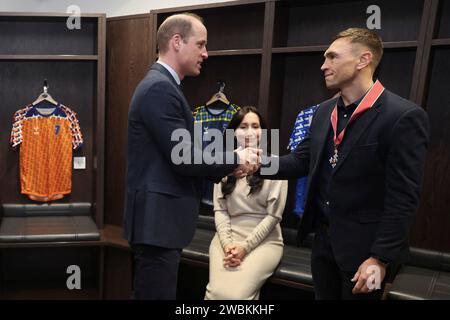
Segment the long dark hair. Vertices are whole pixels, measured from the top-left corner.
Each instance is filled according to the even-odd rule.
[[[261,129],[268,129],[267,125],[265,121],[259,112],[255,107],[251,106],[245,106],[235,113],[233,117],[229,123],[226,129],[231,129],[235,131],[239,126],[243,120],[246,115],[251,112],[256,114],[259,119]],[[249,195],[259,192],[262,187],[264,180],[259,176],[250,175],[252,176],[247,176],[247,181],[250,187]],[[224,198],[225,197],[233,192],[236,186],[237,179],[233,175],[229,175],[225,181],[221,183],[221,187]],[[238,147],[237,146],[237,140],[234,136],[234,148]]]

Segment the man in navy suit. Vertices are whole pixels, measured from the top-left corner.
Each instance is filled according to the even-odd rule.
[[[194,164],[193,115],[180,87],[181,81],[186,76],[196,76],[200,74],[202,63],[208,56],[206,48],[207,40],[207,31],[200,17],[193,14],[179,14],[167,18],[160,27],[157,34],[159,53],[159,59],[138,86],[133,96],[129,113],[128,134],[127,194],[124,221],[125,236],[131,245],[134,255],[134,299],[176,299],[176,292],[178,267],[182,248],[188,245],[192,239],[196,227],[201,187],[201,177],[223,177],[237,170],[246,172],[253,169],[248,160],[257,157],[258,150],[249,149],[228,153],[216,153],[215,158],[221,160],[212,165]],[[172,140],[172,134],[178,130],[184,130],[192,138],[181,142],[190,161],[180,163],[172,158],[174,149],[179,143]]]
[[[291,154],[280,157],[278,174],[270,178],[287,179],[309,175],[308,193],[299,232],[300,240],[312,231],[316,232],[312,248],[311,266],[316,299],[381,299],[386,274],[406,253],[409,228],[418,204],[429,133],[428,116],[422,108],[385,89],[379,81],[373,81],[373,74],[383,54],[382,42],[377,34],[367,29],[351,28],[338,34],[324,54],[325,60],[321,68],[328,88],[340,91],[340,97],[331,99],[320,104],[311,123],[309,135]]]

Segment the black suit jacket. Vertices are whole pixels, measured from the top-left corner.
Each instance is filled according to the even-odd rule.
[[[348,126],[343,143],[340,148],[338,165],[334,168],[329,197],[330,214],[329,219],[329,233],[335,259],[342,270],[355,271],[362,262],[371,256],[376,256],[389,261],[396,261],[407,244],[408,233],[418,204],[429,133],[428,115],[422,108],[390,92],[386,89],[371,109],[360,116],[355,122]],[[317,195],[319,175],[319,162],[327,156],[324,149],[331,125],[330,116],[338,98],[321,103],[311,123],[309,135],[292,154],[280,157],[279,171],[275,178],[284,179],[299,177],[309,174],[309,185],[304,214],[299,229],[299,238],[303,239],[318,226],[318,220],[313,208],[313,200]]]
[[[213,176],[225,176],[234,170],[235,164],[215,164],[211,165],[194,164],[193,124],[193,116],[185,97],[169,71],[156,62],[136,89],[132,99],[129,114],[128,127],[127,191],[125,204],[124,225],[125,238],[132,244],[148,244],[166,248],[183,248],[191,241],[196,227],[199,205],[201,185],[200,177]],[[175,146],[188,151],[189,163],[174,164],[171,157]],[[179,141],[171,141],[172,133],[177,129],[186,129],[191,139]],[[232,160],[236,163],[236,155],[231,155]],[[223,153],[223,163],[227,155]]]

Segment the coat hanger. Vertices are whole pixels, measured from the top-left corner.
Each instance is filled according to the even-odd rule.
[[[32,104],[33,106],[38,104],[44,101],[47,101],[51,103],[51,104],[58,105],[58,102],[55,101],[48,92],[48,87],[49,89],[48,83],[46,78],[44,81],[43,89],[43,93],[41,93],[38,97]]]
[[[206,104],[207,107],[219,101],[227,105],[231,104],[230,103],[230,102],[224,93],[224,89],[226,84],[222,81],[218,81],[219,89],[219,91],[213,95],[209,101]]]

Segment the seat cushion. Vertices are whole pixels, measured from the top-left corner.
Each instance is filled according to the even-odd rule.
[[[48,217],[53,216],[91,216],[91,203],[45,203],[43,204],[2,204],[2,213],[4,217],[18,217],[31,216],[29,217],[46,216]]]
[[[313,286],[313,283],[311,269],[311,249],[308,248],[285,245],[282,259],[279,265],[274,273],[274,277],[279,279],[291,281],[303,284],[304,285]]]
[[[410,250],[410,255],[408,265],[411,265],[427,269],[440,270],[450,272],[450,253],[442,252],[431,250],[419,248],[411,247]]]
[[[440,271],[429,269],[406,265],[401,268],[394,281],[389,291],[388,296],[389,299],[404,300],[422,300],[426,299],[439,300],[443,299],[447,300],[450,299],[450,273],[448,272]]]
[[[197,228],[195,232],[194,238],[188,246],[182,250],[182,257],[205,263],[209,263],[209,247],[215,233],[214,231],[201,229]]]
[[[90,216],[57,216],[47,217],[39,216],[37,217],[4,217],[0,226],[0,241],[7,242],[61,241],[100,240],[100,234],[96,225]]]

